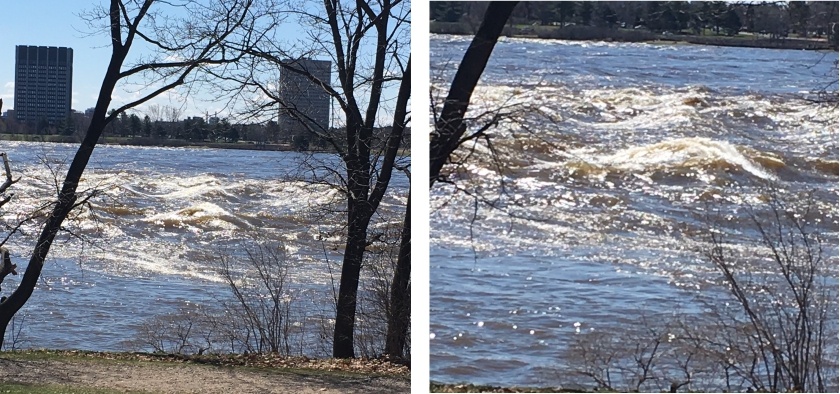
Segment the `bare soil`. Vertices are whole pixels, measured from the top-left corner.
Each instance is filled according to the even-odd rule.
[[[4,353],[0,357],[0,382],[42,385],[58,385],[70,388],[92,388],[131,392],[170,393],[387,393],[410,392],[410,379],[407,374],[394,375],[350,373],[344,371],[216,364],[212,365],[192,362],[155,361],[78,356],[38,356]]]

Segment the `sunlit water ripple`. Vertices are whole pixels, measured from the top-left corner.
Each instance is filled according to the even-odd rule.
[[[221,254],[232,256],[236,272],[244,271],[244,248],[260,239],[285,246],[290,266],[289,291],[297,293],[300,308],[309,308],[302,315],[313,317],[330,310],[334,267],[323,260],[339,263],[343,246],[339,224],[342,199],[336,190],[306,182],[318,165],[338,166],[335,155],[268,151],[98,146],[79,188],[100,190],[100,196],[91,200],[92,210],[83,210],[79,221],[72,222],[71,228],[88,242],[73,240],[64,235],[53,247],[34,295],[18,315],[16,323],[23,323],[22,347],[104,350],[128,350],[143,322],[155,316],[175,312],[187,304],[212,305],[233,300],[219,271]],[[77,146],[70,144],[3,142],[1,149],[9,155],[15,177],[22,179],[12,187],[15,197],[2,212],[8,221],[49,201],[54,194],[53,173],[63,176]],[[372,228],[401,225],[408,181],[400,172],[392,180],[392,187]],[[30,227],[25,236],[14,236],[7,245],[22,273],[38,229]],[[16,287],[20,276],[8,276],[3,284],[4,295]]]
[[[836,76],[834,53],[677,45],[625,44],[516,39],[501,39],[474,95],[471,114],[522,103],[537,109],[518,122],[505,122],[491,131],[494,147],[503,159],[504,172],[499,175],[487,149],[481,146],[463,168],[449,175],[467,190],[497,199],[502,211],[474,206],[471,198],[439,183],[432,191],[430,272],[431,294],[431,378],[438,381],[512,385],[550,385],[570,382],[567,346],[580,332],[611,331],[639,325],[640,316],[667,317],[676,312],[697,313],[703,310],[697,296],[713,287],[713,271],[698,252],[698,243],[707,227],[704,217],[709,205],[740,213],[736,208],[762,201],[761,182],[775,182],[788,191],[815,190],[817,212],[810,224],[827,240],[827,255],[837,266],[838,144],[837,108],[821,107],[799,99]],[[431,64],[433,91],[444,93],[471,38],[432,35]],[[742,233],[737,246],[746,256],[753,250],[746,218],[734,213],[729,219],[729,229]],[[506,195],[499,192],[500,180],[506,184]],[[836,282],[837,271],[826,273]]]

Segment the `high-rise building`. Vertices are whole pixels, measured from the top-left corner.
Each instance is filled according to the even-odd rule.
[[[70,116],[72,91],[73,55],[73,49],[62,47],[30,46],[17,45],[16,52],[14,107],[17,120],[24,122],[37,122],[45,119],[51,122],[60,121]]]
[[[296,135],[307,131],[307,125],[317,131],[326,130],[330,127],[330,96],[324,88],[310,79],[308,74],[329,86],[331,79],[331,62],[311,59],[300,59],[294,60],[288,59],[283,62],[296,70],[300,70],[304,73],[296,72],[285,68],[281,69],[279,88],[280,104],[279,124],[281,133],[289,135]]]

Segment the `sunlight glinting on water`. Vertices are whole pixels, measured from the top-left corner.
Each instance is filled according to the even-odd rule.
[[[303,159],[317,163],[337,160],[333,155],[306,156],[295,152],[99,146],[79,189],[97,189],[100,195],[90,200],[90,207],[75,212],[76,219],[64,223],[83,240],[75,240],[63,233],[52,247],[38,290],[42,296],[33,298],[22,311],[32,343],[38,347],[101,350],[126,350],[126,342],[133,338],[144,319],[175,311],[187,304],[214,306],[232,297],[219,271],[222,258],[231,259],[233,271],[238,275],[249,272],[244,249],[263,241],[282,246],[289,264],[288,285],[305,319],[319,319],[330,311],[332,284],[338,279],[338,270],[330,264],[340,263],[344,239],[340,224],[343,219],[341,192],[322,183],[313,183],[294,174]],[[49,203],[55,197],[55,178],[66,172],[65,164],[77,148],[71,144],[54,144],[11,142],[3,145],[21,182],[14,185],[15,200],[3,209],[6,220]],[[398,172],[370,229],[383,232],[401,226],[408,180]],[[32,223],[7,243],[15,262],[24,262],[39,229]],[[12,287],[19,277],[9,276],[4,284]],[[361,292],[369,291],[370,285],[364,277]],[[73,323],[84,315],[85,325]],[[59,310],[63,316],[61,321],[54,320]],[[370,248],[386,249],[376,242]],[[97,305],[95,314],[90,305]]]
[[[718,279],[701,252],[708,247],[709,215],[719,215],[724,229],[732,234],[727,247],[759,276],[775,274],[762,258],[766,250],[756,243],[748,206],[761,210],[770,197],[761,185],[773,181],[781,194],[790,197],[814,188],[815,202],[805,222],[821,233],[830,267],[837,267],[838,177],[837,107],[811,105],[799,97],[820,82],[825,70],[809,68],[823,54],[751,49],[513,39],[501,39],[473,97],[467,118],[502,109],[515,115],[487,131],[493,148],[482,143],[461,148],[464,165],[443,169],[459,187],[494,204],[492,208],[447,185],[436,185],[431,192],[430,252],[431,308],[431,378],[436,381],[539,386],[559,383],[549,373],[570,362],[562,356],[574,335],[637,326],[640,312],[651,318],[671,315],[677,312],[706,313],[698,298],[717,288]],[[469,38],[432,35],[431,54],[433,92],[443,92],[455,69],[452,63],[469,43]],[[762,76],[756,77],[753,63],[760,64]],[[837,271],[822,272],[836,281]],[[787,72],[800,66],[800,73]]]

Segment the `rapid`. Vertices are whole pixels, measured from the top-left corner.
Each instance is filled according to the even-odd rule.
[[[309,319],[331,320],[333,285],[338,283],[343,246],[342,225],[344,200],[340,190],[327,184],[331,168],[342,168],[337,155],[271,151],[115,146],[97,146],[79,190],[97,190],[97,194],[65,224],[69,232],[62,232],[53,246],[33,296],[15,318],[21,337],[17,347],[111,351],[135,350],[138,331],[146,321],[160,315],[175,314],[192,305],[212,305],[235,301],[220,270],[222,257],[229,259],[236,274],[247,273],[246,250],[262,243],[283,246],[289,271],[287,292],[294,296],[296,313]],[[10,189],[15,198],[2,211],[7,224],[51,201],[77,147],[71,144],[62,144],[2,141],[2,150],[9,155],[14,178],[21,180]],[[380,214],[371,225],[371,232],[401,226],[409,180],[399,172],[393,177]],[[5,245],[23,273],[40,227],[31,223]],[[9,275],[2,286],[4,296],[13,290],[21,277]],[[366,292],[370,283],[364,277],[359,291]]]
[[[641,44],[501,38],[475,92],[467,118],[502,111],[509,117],[488,131],[492,149],[485,143],[470,144],[460,151],[464,165],[444,169],[453,185],[438,183],[431,189],[430,254],[431,380],[454,383],[546,386],[575,380],[567,374],[578,360],[567,357],[568,344],[581,332],[614,331],[639,326],[641,315],[660,320],[677,313],[702,313],[704,306],[697,297],[715,289],[715,271],[699,252],[711,209],[726,214],[729,230],[741,235],[731,241],[746,255],[756,246],[744,208],[766,201],[767,183],[785,192],[813,191],[812,228],[821,234],[832,271],[823,273],[836,283],[838,247],[838,108],[809,102],[818,96],[811,92],[837,81],[836,53],[681,45]],[[471,37],[431,35],[431,95],[443,98]]]

